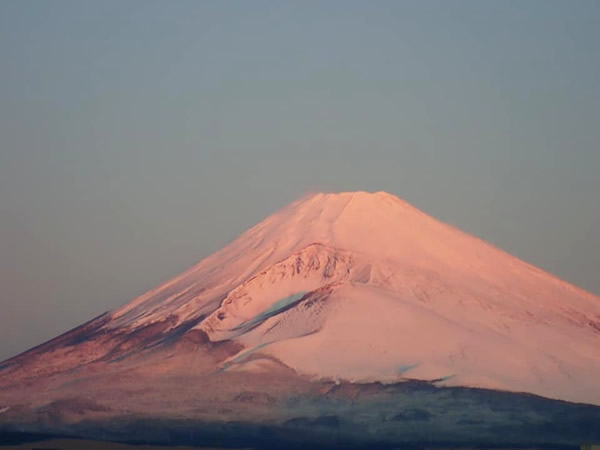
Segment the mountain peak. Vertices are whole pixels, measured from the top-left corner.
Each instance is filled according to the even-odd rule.
[[[299,201],[301,204],[303,200],[312,204],[336,204],[352,202],[359,205],[374,207],[378,206],[391,205],[395,204],[413,207],[407,202],[395,195],[384,191],[371,192],[363,191],[345,191],[341,192],[321,192],[310,195]]]
[[[400,198],[392,194],[385,191],[379,191],[373,192],[358,190],[360,191],[352,191],[330,192],[319,192],[314,194],[314,196],[320,196],[332,198],[341,198],[346,199],[350,198],[357,199],[361,199],[365,201],[377,201],[378,199],[391,198],[395,199],[400,200]]]

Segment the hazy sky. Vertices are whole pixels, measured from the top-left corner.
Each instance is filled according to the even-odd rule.
[[[432,215],[453,224],[590,291],[600,292],[600,1],[588,1],[304,1],[53,1],[1,0],[0,11],[0,359],[6,358],[129,300],[193,264],[258,221],[308,191],[388,190]]]

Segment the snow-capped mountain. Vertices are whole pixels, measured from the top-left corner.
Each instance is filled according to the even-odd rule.
[[[277,380],[293,379],[296,385],[329,382],[363,385],[376,382],[387,384],[419,380],[442,386],[461,386],[537,394],[549,398],[600,405],[600,299],[447,224],[438,221],[389,193],[312,194],[280,210],[189,270],[127,304],[41,346],[0,364],[0,406],[22,404],[42,405],[77,392],[74,384],[84,385],[87,392],[106,392],[111,383],[151,384],[161,399],[174,391],[167,380],[192,378],[206,398],[208,386],[231,386],[253,377],[277,376]],[[266,395],[276,397],[284,391],[285,380],[271,385]],[[37,400],[27,399],[22,386],[32,386]],[[177,411],[190,411],[178,404]],[[264,401],[253,397],[251,404]]]

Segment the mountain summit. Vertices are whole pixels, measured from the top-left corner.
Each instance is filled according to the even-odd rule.
[[[115,310],[0,365],[0,385],[8,408],[27,404],[38,421],[40,407],[74,397],[81,389],[94,394],[96,413],[125,407],[122,398],[131,400],[126,409],[161,414],[200,414],[196,402],[223,405],[212,412],[210,420],[242,414],[256,415],[257,401],[266,412],[273,399],[290,398],[290,392],[313,392],[316,385],[330,382],[352,386],[395,386],[410,382],[428,383],[438,388],[463,387],[535,394],[549,398],[600,405],[600,391],[597,380],[600,367],[600,299],[451,226],[438,221],[391,194],[356,192],[335,194],[315,194],[296,201],[253,227],[229,244],[180,275]],[[154,392],[153,407],[131,394],[134,386]],[[254,405],[247,412],[239,403]],[[24,386],[34,387],[24,395]]]

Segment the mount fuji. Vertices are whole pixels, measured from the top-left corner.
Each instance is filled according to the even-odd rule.
[[[600,437],[600,298],[559,279],[445,223],[440,222],[388,192],[308,195],[273,214],[220,250],[178,276],[122,306],[52,340],[0,364],[0,427],[6,430],[37,431],[143,441],[178,442],[213,439],[230,443],[286,440],[288,446],[301,442],[365,443],[434,442],[574,443]]]

